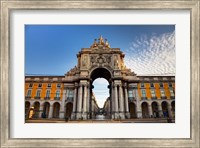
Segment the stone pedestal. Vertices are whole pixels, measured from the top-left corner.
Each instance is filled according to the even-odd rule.
[[[142,118],[142,111],[137,111],[137,118]]]
[[[115,114],[113,112],[111,115],[111,119],[115,119]]]
[[[76,119],[78,120],[82,120],[82,113],[81,112],[77,112],[76,115]]]
[[[85,112],[83,113],[82,114],[82,118],[83,120],[87,120],[87,113]]]
[[[130,113],[128,112],[125,113],[125,118],[128,119],[130,119]]]
[[[71,119],[74,120],[76,119],[76,113],[74,111],[71,116]]]
[[[119,115],[118,112],[115,112],[114,115],[114,119],[119,119]]]
[[[119,119],[123,119],[121,120],[125,119],[125,114],[123,113],[119,113]]]
[[[59,116],[59,118],[64,119],[64,114],[65,112],[64,111],[60,111]]]

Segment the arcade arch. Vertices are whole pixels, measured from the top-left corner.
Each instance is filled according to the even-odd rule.
[[[57,102],[56,101],[53,105],[53,118],[59,118],[60,106],[61,105]]]
[[[144,118],[148,118],[149,117],[148,104],[147,102],[143,102],[141,105],[142,109],[142,117]]]
[[[135,103],[131,102],[129,104],[130,118],[137,118],[136,110],[136,106]]]
[[[65,119],[70,119],[72,114],[73,108],[73,103],[72,102],[68,102],[65,107],[65,111],[66,109],[65,114]]]
[[[50,103],[49,102],[45,102],[43,107],[43,111],[42,118],[48,118],[49,117]]]
[[[33,111],[33,118],[39,118],[39,114],[40,110],[39,112],[40,104],[37,100],[35,103],[34,101],[34,105],[33,108],[34,106]]]

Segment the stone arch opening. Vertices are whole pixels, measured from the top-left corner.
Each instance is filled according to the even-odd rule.
[[[69,102],[66,104],[66,105],[65,119],[71,119],[71,117],[73,109],[73,103]]]
[[[171,102],[171,106],[172,108],[171,107],[172,113],[172,117],[175,118],[175,101],[173,101]]]
[[[110,97],[112,92],[111,91],[110,87],[111,85],[111,80],[112,76],[110,71],[108,69],[104,68],[95,68],[90,74],[90,92],[91,96],[89,100],[90,100],[90,118],[96,118],[96,115],[102,114],[100,115],[104,115],[107,117],[100,117],[103,118],[111,118],[110,113],[111,115],[111,101]],[[103,107],[95,107],[94,102],[95,104],[95,93],[93,96],[95,86],[93,82],[99,78],[103,79],[102,78],[108,82],[109,83],[105,84],[109,90],[108,91],[107,96],[108,94],[107,98],[103,98],[103,100],[105,100]],[[103,92],[102,93],[103,95]]]
[[[147,102],[143,102],[141,106],[142,106],[142,117],[144,118],[148,118],[149,117],[148,106]]]
[[[53,118],[59,118],[60,106],[61,105],[57,102],[56,101],[53,105]]]
[[[25,119],[28,119],[29,115],[30,107],[30,102],[26,101],[25,104]]]
[[[136,105],[132,102],[129,103],[130,119],[131,118],[137,118],[136,111]]]
[[[169,117],[168,109],[168,105],[166,101],[163,101],[161,105],[162,105],[163,116],[165,117]]]
[[[39,114],[40,110],[39,111],[40,105],[40,103],[39,102],[35,102],[34,104],[34,108],[33,111],[34,109],[33,114],[33,118],[39,118]]]
[[[159,116],[158,103],[154,101],[155,102],[152,102],[151,106],[152,104],[152,107],[153,117],[156,118],[160,117]]]
[[[49,117],[50,103],[49,102],[45,102],[44,105],[43,109],[42,118],[48,118]]]

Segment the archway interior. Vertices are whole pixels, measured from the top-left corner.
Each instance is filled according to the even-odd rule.
[[[99,111],[103,111],[104,112],[103,106],[108,97],[109,98],[111,94],[110,85],[111,74],[107,69],[103,68],[98,68],[94,70],[93,70],[90,76],[91,80],[91,85],[94,87],[90,87],[93,89],[91,89],[91,93],[93,92],[95,96],[97,103],[99,107]],[[93,112],[92,109],[91,112]]]
[[[69,119],[71,116],[73,108],[73,103],[70,102],[66,104],[66,111],[65,115],[66,119]]]
[[[104,104],[106,100],[109,96],[109,91],[108,86],[109,84],[107,80],[103,78],[97,78],[97,80],[96,78],[94,82],[93,80],[93,87],[94,85],[93,92],[94,93],[98,106],[100,107],[98,108],[103,108]]]

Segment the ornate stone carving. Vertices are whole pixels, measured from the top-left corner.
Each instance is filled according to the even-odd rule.
[[[118,69],[119,67],[119,62],[116,54],[114,57],[114,68]]]
[[[66,75],[67,76],[75,76],[78,72],[79,74],[79,69],[75,66],[74,68],[70,69],[71,70],[67,72]]]
[[[100,63],[101,64],[105,62],[105,61],[102,55],[100,54],[98,58],[97,59],[97,63]]]
[[[109,65],[111,61],[111,55],[105,55],[105,56],[106,61]]]
[[[87,55],[84,55],[82,62],[82,66],[84,67],[87,67],[88,63]]]
[[[128,76],[136,76],[136,74],[135,73],[130,70],[132,69],[127,69],[127,68],[121,73],[123,73]]]

